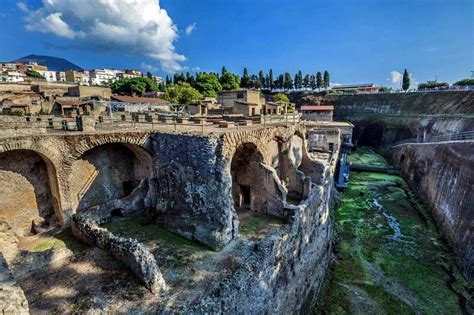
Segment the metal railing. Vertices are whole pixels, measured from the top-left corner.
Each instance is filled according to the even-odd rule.
[[[432,136],[420,138],[412,138],[397,142],[392,145],[393,148],[400,145],[409,144],[431,143],[448,142],[453,141],[474,140],[474,131],[468,131],[466,132],[456,133],[437,136]]]

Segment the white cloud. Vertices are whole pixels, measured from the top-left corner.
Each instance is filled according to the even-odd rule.
[[[185,30],[186,35],[190,36],[189,35],[196,29],[196,23],[191,23],[193,24],[188,25]]]
[[[390,79],[392,84],[396,85],[400,85],[402,82],[402,77],[403,77],[401,73],[395,70],[390,73],[391,78]]]
[[[21,11],[25,13],[29,13],[29,10],[27,4],[21,1],[19,2],[17,2],[17,6],[20,10]]]
[[[183,67],[180,63],[186,60],[186,57],[175,51],[174,43],[178,37],[178,30],[166,11],[160,7],[158,0],[43,0],[41,8],[32,11],[22,2],[18,2],[18,7],[27,14],[25,20],[25,28],[29,31],[51,33],[57,36],[73,40],[73,45],[93,50],[105,50],[129,54],[141,55],[159,61],[163,70],[169,72],[180,71]]]
[[[159,68],[145,62],[142,62],[141,64],[141,68],[152,73],[156,72],[160,70]]]

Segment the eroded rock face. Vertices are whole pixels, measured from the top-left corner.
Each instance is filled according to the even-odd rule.
[[[75,237],[90,245],[99,247],[129,267],[132,272],[144,283],[144,285],[154,293],[158,293],[166,290],[166,284],[154,257],[146,247],[135,239],[120,237],[115,235],[103,228],[99,226],[97,221],[85,213],[74,215],[71,228]]]
[[[0,314],[17,314],[22,315],[29,314],[28,302],[25,297],[23,290],[16,283],[12,275],[9,271],[6,266],[6,262],[3,257],[2,253],[0,251]]]
[[[429,144],[407,145],[396,148],[393,155],[394,162],[401,165],[403,174],[412,187],[427,204],[445,236],[454,248],[460,265],[468,279],[474,279],[474,235],[471,230],[474,225],[474,213],[473,209],[474,201],[474,142],[468,142],[464,143],[440,144]]]

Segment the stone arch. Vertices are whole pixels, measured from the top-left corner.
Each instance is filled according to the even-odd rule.
[[[69,183],[73,212],[85,210],[111,201],[123,198],[131,194],[144,180],[155,177],[152,155],[147,149],[142,146],[143,142],[100,141],[96,142],[97,146],[87,146],[81,145],[77,152],[83,152],[71,164],[71,171],[69,177]]]
[[[63,214],[60,195],[58,179],[55,165],[46,155],[35,150],[22,148],[22,146],[14,146],[5,150],[5,146],[0,149],[0,184],[3,188],[0,191],[0,216],[4,218],[19,234],[25,234],[29,232],[33,220],[44,227],[47,227],[56,223],[63,224]]]
[[[382,147],[384,138],[384,132],[385,128],[383,123],[376,121],[377,122],[372,122],[366,125],[359,128],[355,128],[354,132],[356,135],[356,141],[358,146]]]
[[[230,165],[232,180],[232,195],[234,202],[234,207],[239,208],[245,208],[259,212],[264,212],[264,201],[262,197],[263,193],[264,177],[262,164],[264,160],[262,153],[258,149],[256,144],[251,142],[245,142],[237,147],[231,159]]]

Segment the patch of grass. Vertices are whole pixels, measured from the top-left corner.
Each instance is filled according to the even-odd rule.
[[[342,193],[342,199],[336,213],[335,218],[340,237],[338,257],[332,273],[332,280],[324,290],[325,294],[322,300],[324,307],[322,314],[336,314],[353,313],[350,308],[357,299],[351,298],[343,285],[357,286],[365,291],[369,298],[388,314],[411,314],[416,311],[397,298],[395,294],[372,278],[370,270],[366,270],[360,259],[356,249],[360,247],[360,252],[370,264],[380,269],[386,281],[395,281],[400,285],[416,300],[418,309],[424,314],[457,314],[461,312],[457,296],[446,283],[448,276],[442,267],[450,269],[454,264],[454,257],[439,235],[428,211],[416,198],[403,179],[398,176],[366,172],[351,173],[348,189]],[[383,164],[381,156],[371,157],[371,150],[362,150],[355,158],[358,162]],[[453,286],[458,292],[468,295],[468,288],[458,270],[452,270],[456,281]],[[400,228],[401,235],[399,239],[392,239],[394,231],[386,216],[391,216]],[[382,208],[373,204],[375,198]]]
[[[283,220],[277,217],[271,215],[263,214],[247,210],[246,209],[245,215],[239,216],[240,222],[240,234],[246,238],[250,239],[257,238],[263,233],[269,229],[280,226],[285,223]]]
[[[56,238],[52,237],[49,237],[45,238],[39,239],[36,245],[32,251],[35,252],[39,252],[48,250],[54,248],[62,248],[66,247],[66,244],[62,241]]]

